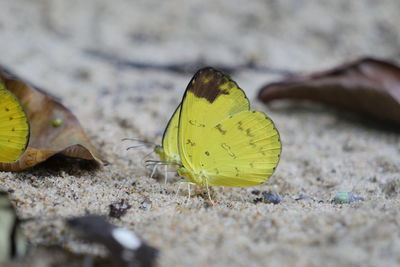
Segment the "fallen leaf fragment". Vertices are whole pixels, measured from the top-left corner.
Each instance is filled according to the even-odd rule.
[[[20,102],[24,108],[27,114],[30,127],[30,137],[28,147],[18,161],[11,163],[0,163],[0,171],[20,171],[34,166],[46,160],[50,157],[56,154],[60,154],[80,159],[93,160],[100,164],[107,164],[99,152],[90,142],[83,130],[76,117],[54,97],[46,93],[42,90],[34,87],[25,81],[10,73],[0,66],[0,79],[6,84],[6,89],[12,92]]]
[[[288,78],[279,82],[268,84],[260,89],[258,97],[264,102],[267,103],[277,99],[292,99],[309,100],[326,104],[345,110],[353,111],[360,114],[392,124],[400,125],[400,68],[394,64],[381,60],[370,58],[364,58],[334,68],[326,71],[313,73],[306,75]]]
[[[158,249],[150,245],[145,241],[139,237],[133,232],[126,228],[114,226],[102,217],[98,215],[85,215],[87,216],[71,218],[67,220],[68,226],[75,230],[81,237],[81,239],[104,245],[109,252],[108,255],[113,264],[108,266],[129,267],[150,267],[155,266],[159,253]]]
[[[121,201],[113,203],[109,205],[109,217],[115,218],[119,219],[126,214],[128,210],[132,207],[129,203],[129,202],[124,199],[121,200]]]

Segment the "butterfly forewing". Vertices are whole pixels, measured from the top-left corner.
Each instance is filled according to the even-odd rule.
[[[196,155],[199,151],[201,137],[207,133],[210,129],[215,127],[223,119],[242,111],[249,110],[249,102],[245,94],[238,86],[238,85],[227,76],[216,70],[211,68],[206,68],[197,72],[189,84],[187,88],[181,104],[181,109],[178,134],[178,143],[179,151],[182,163],[187,170],[194,170],[199,168],[199,163],[195,159]]]

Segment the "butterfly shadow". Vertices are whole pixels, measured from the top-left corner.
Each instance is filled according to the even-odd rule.
[[[32,168],[25,170],[21,173],[28,173],[35,175],[47,175],[58,176],[62,174],[60,173],[65,173],[69,175],[79,177],[87,174],[87,172],[93,172],[100,169],[100,164],[93,160],[89,160],[74,158],[62,155],[57,154],[40,163]]]

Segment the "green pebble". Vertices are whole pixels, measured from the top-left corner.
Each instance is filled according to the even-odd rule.
[[[63,123],[63,121],[59,118],[55,119],[52,121],[52,126],[54,127],[58,127],[62,125]]]
[[[342,191],[337,193],[334,199],[334,202],[338,204],[348,203],[349,201],[349,196],[348,192],[347,192]]]
[[[349,203],[357,201],[364,201],[364,198],[360,197],[356,197],[352,192],[341,191],[339,192],[338,192],[333,200],[334,203],[338,204],[342,204]]]

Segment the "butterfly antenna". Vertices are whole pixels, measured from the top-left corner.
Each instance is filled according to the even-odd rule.
[[[147,147],[150,145],[146,144],[141,144],[139,145],[131,146],[126,148],[126,150],[128,150],[140,147]]]
[[[121,141],[136,141],[150,143],[154,144],[154,143],[147,141],[142,140],[144,139],[134,138],[122,138]]]
[[[139,145],[131,146],[126,149],[127,150],[131,149],[146,146],[144,147],[149,147],[154,146],[154,147],[158,144],[156,144],[152,142],[151,142],[136,138],[124,138],[120,140],[123,141],[135,141],[140,143]]]

